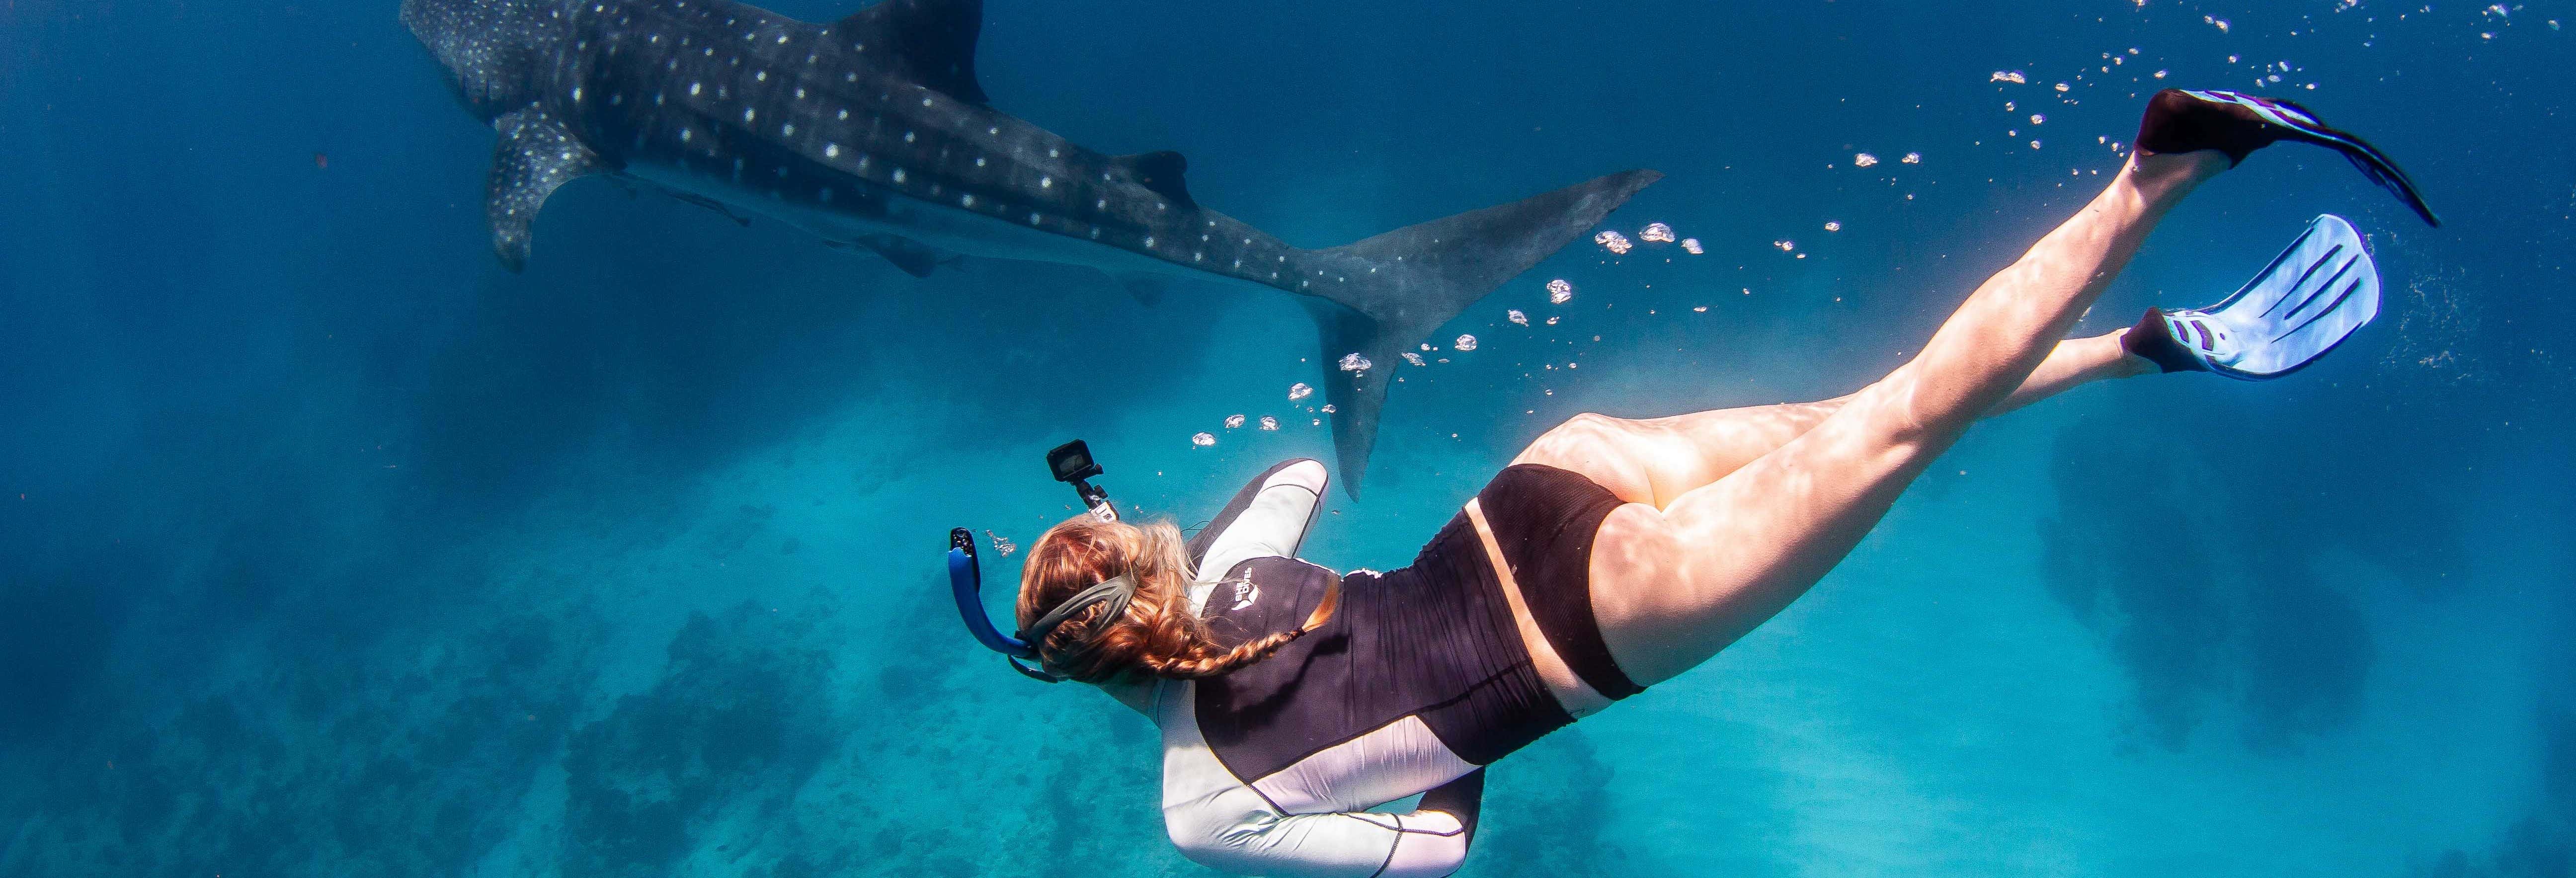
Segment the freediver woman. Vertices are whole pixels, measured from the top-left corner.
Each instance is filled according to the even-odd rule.
[[[1295,559],[1326,484],[1322,464],[1295,460],[1264,473],[1191,540],[1169,523],[1124,524],[1080,475],[1100,472],[1085,456],[1058,471],[1096,510],[1050,529],[1030,547],[1016,604],[1018,639],[995,633],[961,577],[959,605],[986,644],[1039,662],[1030,675],[1092,683],[1157,722],[1163,737],[1163,809],[1169,837],[1194,862],[1251,875],[1440,876],[1460,867],[1475,831],[1485,767],[1543,735],[1699,665],[1785,608],[1843,559],[1918,475],[1977,421],[2097,380],[2201,370],[2244,379],[2279,377],[2322,356],[2377,313],[2378,278],[2358,236],[2342,219],[2322,217],[2251,284],[2212,309],[2148,313],[2132,329],[2060,341],[2175,204],[2255,150],[2285,138],[2336,148],[2425,218],[2436,221],[2403,173],[2378,151],[2290,103],[2232,93],[2164,91],[2151,98],[2130,160],[2088,205],[1971,294],[1911,361],[1855,393],[1829,401],[1702,412],[1641,421],[1582,414],[1538,437],[1401,570],[1339,574]],[[955,534],[971,572],[972,536]]]

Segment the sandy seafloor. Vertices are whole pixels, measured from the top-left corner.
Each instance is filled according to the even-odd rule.
[[[1572,247],[1443,328],[1430,366],[1403,366],[1362,500],[1334,497],[1309,556],[1336,567],[1396,567],[1520,444],[1577,411],[1641,415],[1839,395],[1899,363],[1963,294],[2097,187],[2158,83],[2289,93],[2406,162],[2449,223],[2428,230],[2322,150],[2268,150],[2182,207],[2083,327],[2106,332],[2147,306],[2213,302],[2322,210],[2348,215],[2371,238],[2387,283],[2383,319],[2318,367],[2270,386],[2185,376],[2090,388],[1976,430],[1807,598],[1711,663],[1499,764],[1469,874],[2576,876],[2576,621],[2568,254],[2576,202],[2564,3],[2026,2],[1055,4],[991,0],[980,64],[997,106],[1105,151],[1183,150],[1199,200],[1315,247],[1637,166],[1669,173],[1606,227],[1667,222],[1708,249]],[[1094,693],[1025,682],[958,630],[936,562],[947,527],[966,524],[1026,543],[1069,508],[1037,457],[1063,438],[1091,439],[1119,501],[1193,525],[1268,463],[1330,448],[1290,384],[1319,380],[1311,331],[1286,296],[1192,288],[1151,310],[1081,270],[985,262],[917,281],[876,260],[592,180],[566,187],[544,213],[530,270],[510,276],[491,259],[478,201],[492,136],[460,111],[387,2],[10,1],[0,7],[0,793],[0,875],[1203,875],[1161,839],[1153,729]],[[1229,414],[1281,417],[1283,430],[1224,429]],[[778,10],[821,20],[847,8],[800,0]]]

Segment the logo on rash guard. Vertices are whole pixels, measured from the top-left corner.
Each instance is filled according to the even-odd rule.
[[[1259,595],[1259,588],[1248,576],[1233,582],[1233,589],[1235,600],[1231,610],[1240,611],[1252,605],[1257,599]]]

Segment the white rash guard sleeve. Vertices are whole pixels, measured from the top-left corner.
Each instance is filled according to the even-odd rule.
[[[1303,458],[1275,467],[1234,499],[1209,526],[1209,533],[1196,564],[1201,582],[1190,591],[1192,612],[1201,613],[1217,581],[1245,560],[1272,556],[1296,558],[1304,536],[1321,510],[1321,500],[1329,479],[1323,463]]]
[[[1195,716],[1195,683],[1166,680],[1156,688],[1154,717],[1164,734],[1163,809],[1168,836],[1186,857],[1207,867],[1249,875],[1348,878],[1376,876],[1431,878],[1453,874],[1466,857],[1471,832],[1456,816],[1441,811],[1288,813],[1226,768],[1202,737]],[[1201,579],[1218,580],[1246,561],[1267,557],[1295,558],[1306,532],[1319,513],[1329,476],[1321,462],[1300,459],[1274,468],[1236,497],[1210,525],[1198,562]],[[1224,594],[1213,581],[1192,588],[1192,612],[1203,612],[1212,594]]]
[[[1200,737],[1194,715],[1194,682],[1167,682],[1161,706],[1164,734],[1164,815],[1168,836],[1188,859],[1211,868],[1250,875],[1326,878],[1368,878],[1372,876],[1436,878],[1454,873],[1466,857],[1471,834],[1456,816],[1436,810],[1401,813],[1344,812],[1285,815],[1251,787],[1233,776]]]

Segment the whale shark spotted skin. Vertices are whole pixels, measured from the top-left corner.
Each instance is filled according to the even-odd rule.
[[[1109,155],[1088,149],[992,108],[974,73],[981,0],[886,0],[832,24],[814,24],[724,0],[403,0],[401,19],[442,64],[466,107],[500,134],[486,195],[496,254],[514,272],[530,258],[532,222],[553,191],[580,176],[611,175],[648,184],[702,206],[767,215],[839,245],[864,246],[919,277],[960,255],[1064,263],[1102,269],[1150,305],[1175,278],[1265,287],[1299,295],[1318,326],[1324,364],[1368,362],[1370,367],[1326,375],[1335,442],[1348,489],[1356,496],[1399,354],[1478,299],[1575,239],[1660,174],[1643,170],[1618,173],[1517,202],[1419,224],[1340,247],[1305,250],[1199,204],[1188,193],[1180,154]]]

